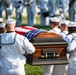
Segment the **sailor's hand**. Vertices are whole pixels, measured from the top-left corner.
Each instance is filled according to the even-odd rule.
[[[47,31],[47,33],[50,33],[50,31]]]

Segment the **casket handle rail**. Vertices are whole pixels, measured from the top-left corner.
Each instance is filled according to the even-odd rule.
[[[59,57],[59,54],[56,52],[58,51],[56,47],[55,49],[52,50],[48,49],[44,49],[40,51],[42,51],[41,54],[41,59],[49,59],[52,58],[50,59],[57,58]]]

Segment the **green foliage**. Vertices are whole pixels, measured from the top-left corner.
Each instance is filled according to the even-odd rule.
[[[50,26],[45,26],[35,25],[37,26],[33,26],[39,29],[51,30],[49,29],[51,29]]]

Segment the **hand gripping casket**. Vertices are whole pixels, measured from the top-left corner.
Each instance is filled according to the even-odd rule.
[[[54,33],[41,32],[40,34],[39,34],[31,40],[32,44],[35,46],[36,50],[34,54],[32,54],[26,55],[27,59],[27,63],[31,65],[37,65],[35,66],[40,65],[46,65],[55,64],[53,65],[62,64],[67,64],[68,62],[67,58],[66,57],[66,52],[67,42],[63,40],[60,36]]]

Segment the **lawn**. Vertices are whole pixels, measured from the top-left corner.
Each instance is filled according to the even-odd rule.
[[[25,64],[25,67],[26,75],[43,75],[43,66],[34,66],[27,64]]]

